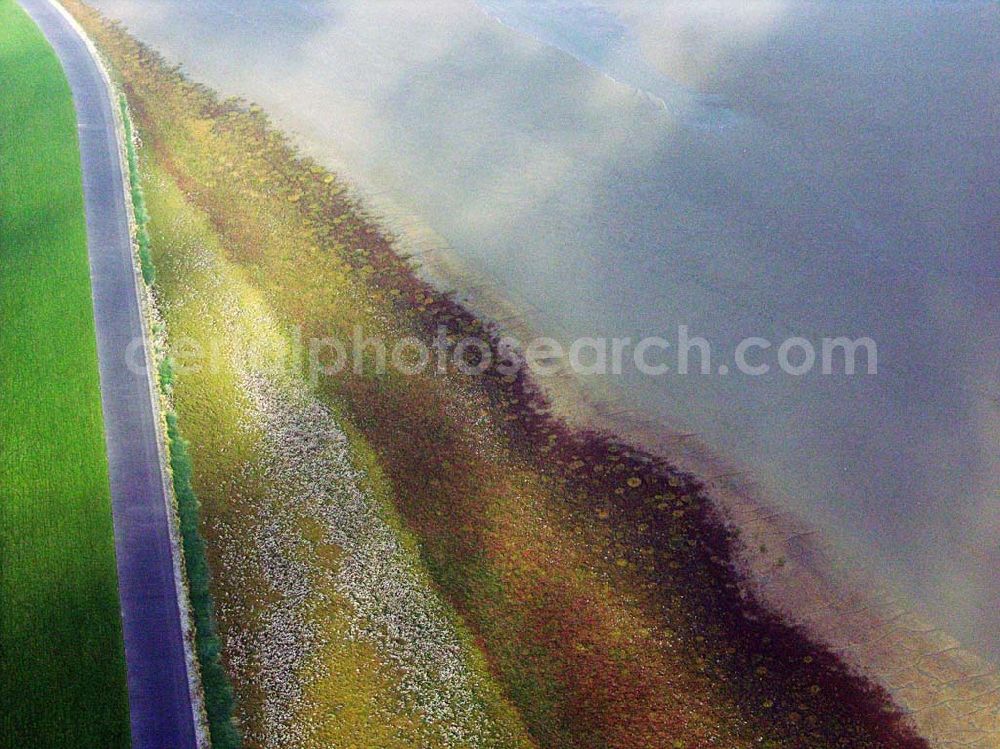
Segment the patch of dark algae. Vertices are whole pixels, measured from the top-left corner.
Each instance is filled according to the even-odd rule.
[[[626,443],[614,434],[579,430],[555,415],[542,388],[527,366],[521,366],[515,375],[506,375],[493,366],[478,376],[493,405],[493,421],[521,457],[563,484],[573,512],[583,526],[596,521],[607,526],[608,560],[623,561],[644,578],[645,605],[678,627],[671,632],[710,679],[725,686],[741,707],[744,721],[759,725],[762,735],[784,734],[786,741],[763,740],[761,747],[868,746],[897,749],[929,749],[882,687],[848,668],[841,658],[769,609],[753,593],[735,563],[740,547],[738,532],[725,525],[697,477],[677,470],[664,458]],[[358,236],[365,252],[354,255],[357,268],[366,268],[375,282],[394,290],[399,313],[415,316],[429,345],[443,328],[454,338],[470,335],[490,343],[492,361],[503,361],[510,355],[500,342],[505,332],[416,275],[382,232],[368,225]],[[482,361],[473,347],[466,359],[471,368]],[[302,169],[312,172],[316,165],[304,160]]]

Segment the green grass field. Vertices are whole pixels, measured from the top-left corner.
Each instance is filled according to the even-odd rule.
[[[75,115],[67,82],[55,56],[36,27],[12,0],[0,0],[0,251],[0,747],[128,747],[129,724],[107,468],[104,442]]]

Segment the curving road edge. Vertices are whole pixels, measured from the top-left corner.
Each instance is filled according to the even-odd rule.
[[[120,600],[122,616],[133,749],[194,749],[205,744],[200,717],[200,701],[188,638],[187,605],[180,582],[180,554],[162,450],[160,416],[150,370],[143,312],[131,238],[130,217],[122,159],[122,144],[110,82],[87,37],[55,0],[18,0],[48,40],[60,60],[71,88],[77,117],[106,444],[108,456]],[[141,362],[129,361],[130,346],[146,353]]]

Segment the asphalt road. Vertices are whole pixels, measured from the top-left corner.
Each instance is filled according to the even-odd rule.
[[[158,431],[148,375],[142,355],[141,368],[128,367],[126,356],[130,343],[143,341],[143,323],[136,289],[122,172],[113,111],[106,82],[87,46],[69,22],[46,0],[20,0],[52,45],[62,63],[73,93],[78,119],[89,252],[96,323],[100,375],[109,467],[127,672],[133,749],[189,749],[197,745],[174,566],[173,550],[158,445]]]

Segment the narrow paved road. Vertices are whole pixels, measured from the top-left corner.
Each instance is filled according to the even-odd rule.
[[[62,63],[74,96],[79,126],[86,215],[104,417],[109,465],[128,683],[133,749],[190,749],[197,745],[174,568],[174,560],[158,445],[158,434],[147,371],[127,366],[126,355],[130,343],[143,340],[143,323],[136,289],[122,172],[113,110],[106,82],[87,45],[66,18],[47,0],[20,0],[52,45]]]

